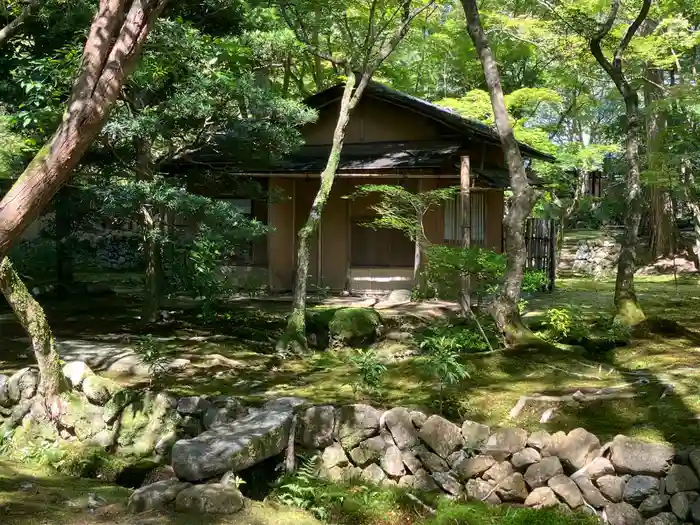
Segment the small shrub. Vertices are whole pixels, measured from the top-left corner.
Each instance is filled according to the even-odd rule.
[[[141,338],[135,346],[136,353],[149,370],[151,384],[166,370],[169,359],[168,353],[165,347],[149,334]]]
[[[421,348],[428,351],[425,357],[425,365],[427,372],[438,381],[439,387],[439,411],[444,414],[445,389],[455,385],[465,378],[470,376],[465,365],[459,361],[460,350],[455,340],[445,336],[441,336],[436,338],[427,339],[421,344]]]
[[[585,338],[589,332],[589,327],[578,310],[570,307],[557,307],[546,310],[544,325],[546,329],[545,337],[553,342],[566,341],[579,342]]]
[[[521,288],[521,292],[525,294],[531,294],[539,292],[546,291],[550,283],[547,272],[540,270],[528,270],[524,272]]]
[[[478,329],[471,325],[446,323],[447,324],[435,324],[428,327],[416,335],[415,340],[419,347],[424,351],[429,352],[441,347],[448,345],[461,352],[473,352],[486,351],[491,348]],[[482,327],[491,341],[498,341],[491,319],[482,321]]]
[[[371,349],[363,350],[359,349],[352,354],[349,359],[351,363],[355,366],[358,379],[352,385],[356,397],[359,392],[364,392],[369,395],[374,396],[378,395],[388,368],[379,359],[375,351]]]

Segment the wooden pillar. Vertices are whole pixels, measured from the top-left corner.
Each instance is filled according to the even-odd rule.
[[[471,217],[470,194],[471,181],[470,170],[470,158],[462,155],[460,169],[460,203],[462,234],[462,249],[469,249],[471,245]],[[470,284],[470,277],[467,275],[462,277],[461,290],[460,305],[465,315],[471,310]]]

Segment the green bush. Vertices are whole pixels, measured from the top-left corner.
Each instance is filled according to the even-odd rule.
[[[524,274],[521,289],[521,293],[529,294],[546,291],[550,283],[547,272],[540,270],[526,270]]]
[[[505,257],[501,254],[478,247],[472,247],[468,249],[448,246],[435,245],[430,247],[427,252],[427,260],[423,275],[425,280],[428,296],[448,300],[456,300],[460,292],[462,278],[469,276],[471,280],[472,294],[477,297],[493,293],[498,285],[505,271]]]
[[[331,341],[335,344],[350,344],[348,345],[370,343],[375,340],[382,328],[382,318],[376,310],[369,308],[350,307],[336,310],[328,324],[328,328]]]
[[[565,341],[572,342],[580,342],[586,338],[590,331],[590,327],[588,326],[579,310],[572,307],[557,307],[548,309],[545,313],[545,317],[544,326],[546,331],[545,335],[548,340],[555,342]]]
[[[490,350],[490,347],[476,327],[471,324],[457,323],[441,323],[428,326],[423,330],[416,334],[414,339],[417,345],[426,352],[430,352],[441,346],[449,345],[460,352],[477,352]],[[492,320],[490,318],[481,320],[482,326],[492,344],[497,345],[498,340]]]
[[[382,383],[387,371],[387,367],[379,359],[375,351],[371,349],[357,349],[349,358],[350,362],[355,366],[357,379],[352,385],[355,395],[362,391],[370,395],[375,396],[379,394]]]

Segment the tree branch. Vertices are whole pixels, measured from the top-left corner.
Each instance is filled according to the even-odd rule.
[[[621,70],[621,66],[622,56],[629,45],[636,32],[639,28],[646,18],[649,12],[652,0],[643,0],[643,3],[639,13],[628,29],[618,47],[615,53],[613,64]],[[615,0],[619,4],[619,0]]]
[[[322,51],[312,43],[305,33],[304,26],[301,17],[296,16],[297,21],[303,32],[299,31],[299,27],[294,23],[288,12],[289,7],[288,2],[282,1],[280,4],[280,11],[289,28],[292,30],[299,41],[304,44],[308,51],[321,58],[330,62],[335,65],[342,66],[346,65],[346,60],[337,58],[332,55],[332,50],[330,54]]]
[[[2,47],[10,38],[16,34],[19,29],[41,4],[41,0],[30,0],[30,2],[25,6],[17,17],[0,30],[0,47]]]

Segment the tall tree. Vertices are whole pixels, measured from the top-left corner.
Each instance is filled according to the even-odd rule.
[[[506,262],[505,280],[502,290],[490,307],[495,323],[510,344],[520,344],[535,340],[539,341],[522,322],[518,307],[526,257],[525,233],[526,221],[538,197],[538,193],[529,183],[524,162],[511,124],[506,106],[497,63],[481,23],[479,12],[476,0],[462,0],[467,22],[467,30],[473,42],[482,65],[490,97],[494,118],[510,177],[510,183],[513,195],[504,223]]]
[[[411,0],[390,1],[368,0],[350,0],[346,2],[281,1],[280,9],[290,26],[312,54],[320,56],[345,73],[345,82],[331,148],[326,165],[320,176],[320,186],[312,204],[307,220],[298,232],[297,253],[292,311],[285,331],[277,346],[279,353],[298,352],[307,349],[305,316],[311,240],[318,227],[326,202],[330,194],[338,167],[349,121],[373,75],[404,38],[413,19],[420,14],[434,7],[435,1],[417,2],[417,8]],[[307,19],[310,12],[315,14],[314,21],[323,23],[329,45],[326,50],[316,46],[315,27],[308,28]]]
[[[625,106],[625,157],[628,167],[625,182],[625,230],[621,243],[621,249],[618,264],[614,301],[619,321],[629,325],[634,325],[644,320],[645,316],[635,293],[634,280],[638,234],[642,212],[640,176],[641,166],[639,149],[643,130],[639,107],[639,97],[636,89],[630,84],[623,69],[623,60],[625,53],[636,33],[648,15],[652,0],[644,0],[637,16],[629,26],[614,52],[612,63],[606,56],[602,48],[602,42],[609,35],[618,15],[621,0],[612,0],[611,7],[606,19],[594,34],[589,43],[591,52],[604,71],[609,75],[623,99]]]

